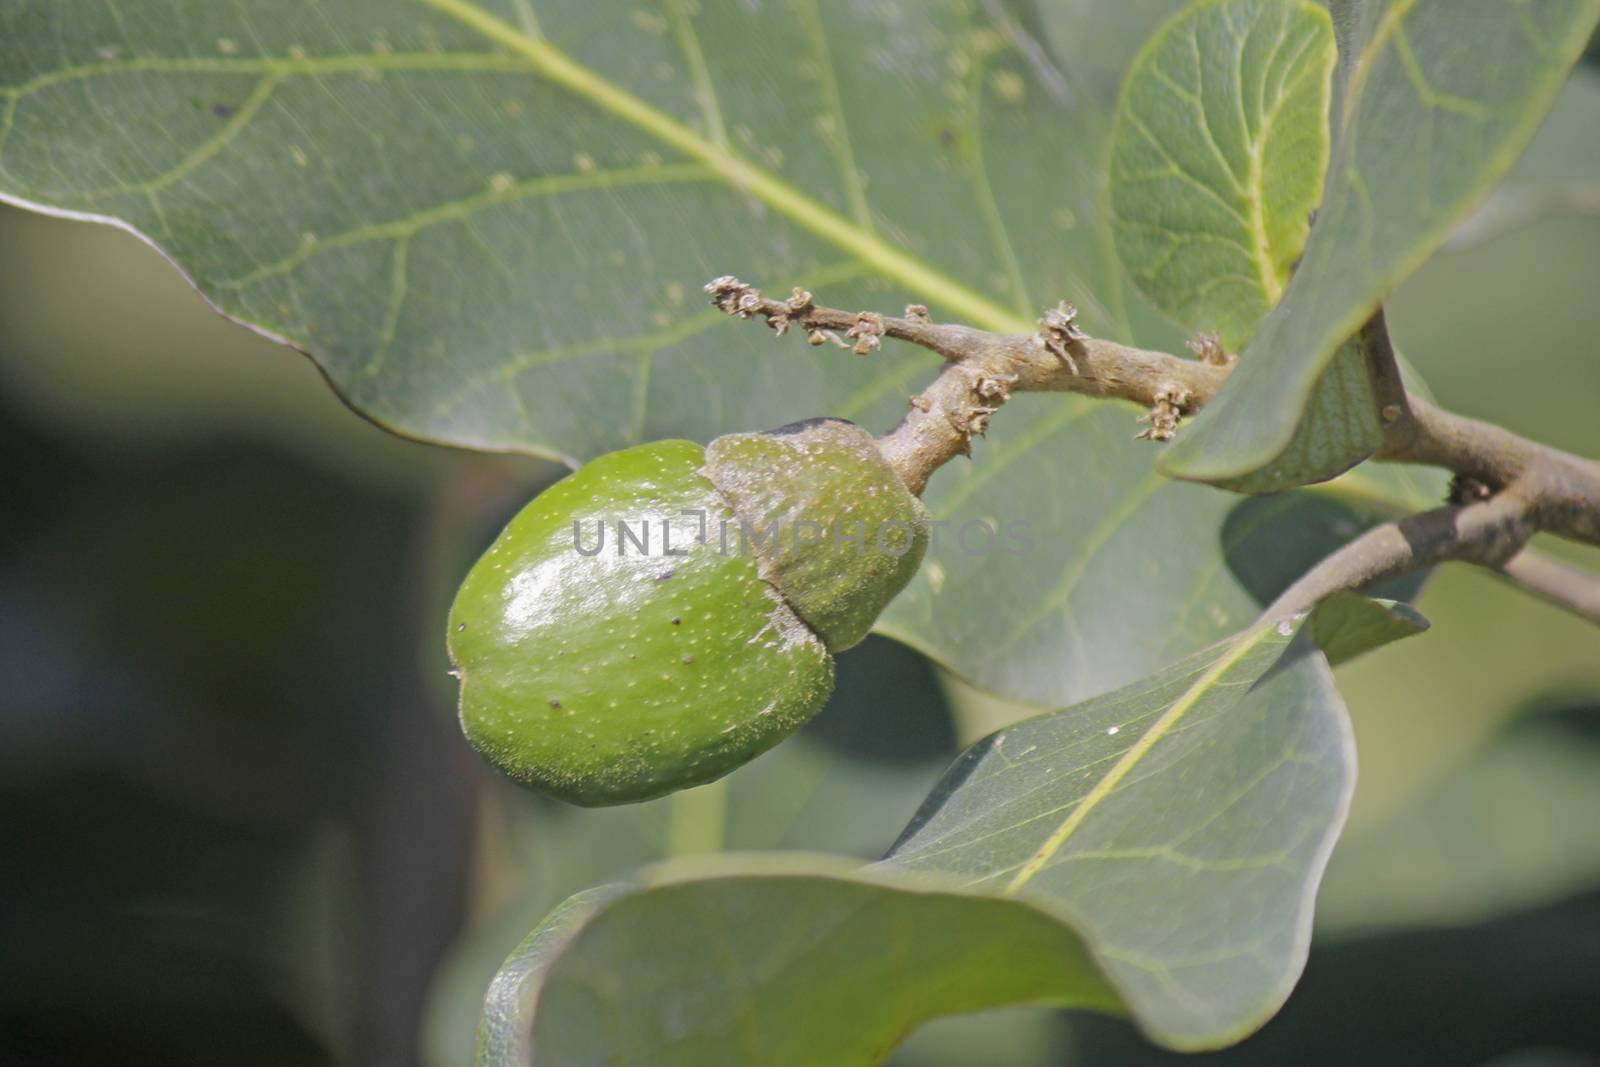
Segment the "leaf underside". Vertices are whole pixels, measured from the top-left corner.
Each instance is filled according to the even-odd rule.
[[[781,292],[798,283],[834,305],[892,309],[912,300],[981,326],[1029,330],[1039,307],[1067,295],[1095,332],[1172,347],[1171,330],[1120,284],[1098,185],[1117,76],[1138,44],[1176,5],[1152,1],[1095,7],[1082,34],[1056,32],[1056,7],[952,5],[652,0],[629,8],[571,1],[469,3],[465,0],[287,0],[269,5],[181,0],[162,6],[22,0],[0,7],[0,198],[51,212],[117,221],[156,242],[223,312],[309,352],[358,411],[404,434],[471,447],[580,459],[644,439],[711,436],[831,413],[883,430],[935,368],[919,352],[891,344],[865,360],[768,337],[701,304],[697,286],[730,271]],[[987,688],[1051,707],[1126,683],[1237,630],[1274,591],[1256,581],[1262,568],[1287,581],[1308,561],[1291,532],[1304,525],[1341,538],[1433,492],[1417,483],[1359,474],[1336,521],[1325,498],[1297,497],[1253,518],[1253,544],[1276,555],[1240,571],[1235,502],[1161,480],[1126,408],[1062,396],[1014,401],[973,462],[937,475],[927,500],[951,526],[921,575],[879,626]],[[1031,548],[1013,555],[984,533],[1002,523],[1027,530]],[[1107,626],[1081,624],[1111,585],[1119,591]]]

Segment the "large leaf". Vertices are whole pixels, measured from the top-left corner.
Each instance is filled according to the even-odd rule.
[[[496,864],[497,905],[473,922],[451,953],[434,984],[424,1035],[424,1061],[436,1067],[456,1067],[468,1061],[485,989],[511,946],[565,897],[623,876],[635,868],[691,853],[736,850],[824,851],[867,859],[883,855],[957,750],[949,709],[936,674],[925,658],[885,638],[871,638],[837,657],[837,686],[824,710],[795,737],[713,785],[640,804],[588,809],[550,802],[501,779],[486,793],[487,826],[500,831],[486,850]]]
[[[579,809],[546,803],[510,786],[494,794],[503,810],[507,832],[494,850],[501,866],[505,904],[476,924],[453,952],[436,985],[426,1034],[427,1062],[443,1067],[469,1062],[473,1033],[488,983],[512,947],[562,899],[589,887],[623,877],[631,870],[679,854],[717,850],[827,850],[839,856],[880,856],[939,775],[940,761],[920,760],[907,766],[872,762],[835,753],[804,733],[713,786],[644,804],[605,809]]]
[[[489,989],[479,1039],[480,1066],[654,1064],[664,1067],[714,1067],[744,1065],[847,1067],[880,1063],[906,1031],[929,1018],[1009,1003],[1053,1003],[1115,1011],[1118,1001],[1073,932],[1039,910],[1013,900],[967,894],[935,880],[863,872],[826,855],[786,854],[684,864],[642,872],[642,882],[587,891],[564,904],[511,955]]]
[[[1137,57],[1127,75],[1112,140],[1110,179],[1118,251],[1124,265],[1151,300],[1191,330],[1213,329],[1230,352],[1243,346],[1281,296],[1310,228],[1309,214],[1320,199],[1329,151],[1328,107],[1337,46],[1326,10],[1309,1],[1199,0],[1168,22]],[[1268,492],[1332,478],[1375,450],[1383,436],[1364,353],[1353,338],[1323,373],[1292,441],[1270,464],[1243,477],[1213,480],[1222,487],[1240,492]]]
[[[115,221],[156,241],[224,312],[308,351],[355,407],[402,433],[459,444],[580,459],[644,438],[711,436],[830,412],[885,429],[934,367],[925,354],[890,345],[866,360],[771,339],[700,304],[696,286],[729,270],[778,288],[803,283],[834,304],[892,309],[910,299],[981,325],[1029,329],[1038,306],[1068,295],[1094,331],[1169,345],[1177,340],[1120,285],[1097,195],[1116,79],[1135,48],[1175,6],[1166,0],[1097,6],[1064,35],[1056,5],[997,24],[999,4],[655,2],[629,6],[554,0],[473,5],[464,0],[176,0],[164,5],[18,0],[0,7],[0,197],[45,211]],[[1125,408],[1053,396],[1013,403],[974,463],[936,477],[929,502],[955,525],[984,518],[1031,524],[1035,548],[1023,558],[962,552],[952,536],[883,627],[987,686],[1051,706],[1131,680],[1237,629],[1272,592],[1239,580],[1227,559],[1230,504],[1157,479]],[[1304,524],[1293,500],[1257,529],[1280,576],[1307,562],[1285,532]],[[1116,587],[1107,625],[1084,626],[1090,598]],[[1352,511],[1336,525],[1346,536],[1375,515]],[[1017,630],[1009,642],[992,640],[995,619]]]
[[[981,687],[1045,707],[1115,689],[1233,633],[1251,620],[1294,578],[1388,511],[1385,505],[1305,491],[1244,500],[1203,486],[1171,482],[1151,470],[1146,455],[1115,447],[1128,438],[1128,424],[1118,408],[1071,410],[1051,398],[1020,397],[1007,410],[1026,417],[995,428],[981,460],[940,474],[925,497],[935,520],[945,522],[918,575],[879,621],[880,630],[947,662]],[[1395,467],[1379,489],[1422,503],[1442,498],[1432,475]],[[1385,590],[1383,594],[1403,599],[1416,592],[1416,579]],[[1078,443],[1104,458],[1092,463],[1068,441],[1075,427]],[[1006,477],[1010,467],[1025,465],[1031,478]],[[1067,486],[1059,494],[1041,494],[1040,484]],[[1010,541],[988,533],[1003,527]]]
[[[1351,56],[1326,194],[1297,272],[1243,355],[1227,386],[1162,457],[1163,469],[1185,478],[1218,481],[1238,478],[1271,464],[1289,445],[1313,391],[1333,356],[1391,290],[1443,241],[1451,228],[1508,169],[1549,107],[1600,14],[1600,0],[1346,0],[1333,6]],[[1369,399],[1357,396],[1341,410],[1349,418],[1370,418]]]
[[[862,362],[793,345],[752,353],[762,335],[712,312],[696,291],[708,277],[731,271],[779,286],[805,283],[832,300],[889,306],[911,297],[982,326],[1026,329],[1044,302],[1083,291],[1099,267],[1086,205],[1100,101],[1082,101],[1088,134],[1081,146],[1044,135],[1079,118],[1045,57],[1037,67],[984,14],[922,5],[651,3],[635,10],[563,0],[542,4],[536,21],[516,2],[478,5],[468,0],[292,0],[271,5],[183,0],[174,8],[26,0],[0,12],[0,181],[8,198],[48,210],[119,220],[162,245],[222,310],[311,352],[353,404],[385,424],[428,439],[581,458],[641,439],[757,427],[836,410],[882,421],[899,415],[903,390],[931,361],[904,349]]]
[[[1133,278],[1156,305],[1192,330],[1215,329],[1230,352],[1242,347],[1281,295],[1310,228],[1309,215],[1320,199],[1329,149],[1327,114],[1337,47],[1327,11],[1308,0],[1205,0],[1185,9],[1154,36],[1129,69],[1112,139],[1109,178],[1118,254]]]
[[[828,866],[812,858],[725,858],[713,867],[676,865],[579,898],[545,923],[514,953],[489,993],[479,1050],[486,1065],[596,1063],[840,1065],[877,1063],[906,1031],[935,1014],[1017,1001],[1128,1011],[1154,1039],[1181,1049],[1227,1044],[1258,1026],[1283,1000],[1304,962],[1313,892],[1347,805],[1354,769],[1348,726],[1321,652],[1298,632],[1304,620],[1253,628],[1129,688],[1002,730],[963,754],[884,861],[864,869]]]

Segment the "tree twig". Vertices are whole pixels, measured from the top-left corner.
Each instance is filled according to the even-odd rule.
[[[760,317],[780,335],[794,328],[815,344],[832,343],[867,356],[887,337],[915,344],[941,355],[946,364],[924,392],[911,398],[911,410],[879,443],[912,492],[921,493],[933,472],[957,455],[969,454],[972,438],[986,432],[991,416],[1016,391],[1061,391],[1130,401],[1147,409],[1150,428],[1141,435],[1164,440],[1174,432],[1180,419],[1204,407],[1226,380],[1235,360],[1205,337],[1190,346],[1198,358],[1189,359],[1090,337],[1076,325],[1075,311],[1066,303],[1044,313],[1034,334],[996,334],[963,325],[934,323],[924,307],[912,306],[900,317],[833,309],[816,304],[809,293],[797,289],[788,300],[773,300],[739,279],[724,276],[705,286],[719,309],[742,318]],[[1363,327],[1362,338],[1385,426],[1385,439],[1373,459],[1442,467],[1457,475],[1455,502],[1467,506],[1507,496],[1500,508],[1515,508],[1527,533],[1545,531],[1580,542],[1600,544],[1600,464],[1529,440],[1500,427],[1451,413],[1404,391],[1381,310]],[[1477,550],[1460,532],[1443,542],[1464,553]],[[1479,512],[1462,509],[1469,520]]]
[[[1600,624],[1600,575],[1549,556],[1532,549],[1526,549],[1499,568],[1500,573],[1513,584],[1534,596],[1596,624]]]
[[[1380,581],[1448,561],[1470,562],[1498,569],[1521,550],[1535,531],[1529,503],[1513,493],[1504,493],[1466,506],[1448,505],[1369,529],[1312,568],[1278,597],[1262,616],[1272,621],[1307,611],[1335,592],[1360,589]]]
[[[1407,397],[1407,410],[1392,428],[1376,459],[1437,466],[1454,472],[1467,493],[1494,493],[1514,486],[1532,503],[1537,528],[1580,542],[1600,545],[1600,464],[1527,439],[1495,425],[1443,410],[1414,395]]]
[[[809,294],[797,289],[788,300],[774,300],[735,278],[723,277],[705,286],[718,308],[740,318],[762,317],[780,336],[792,330],[804,333],[812,344],[835,343],[867,356],[885,337],[905,341],[938,353],[947,363],[929,387],[916,398],[902,422],[881,440],[882,448],[913,492],[921,493],[931,473],[956,456],[970,453],[971,437],[982,435],[993,412],[1015,391],[1063,391],[1131,401],[1148,409],[1165,402],[1180,415],[1197,410],[1227,378],[1228,365],[1219,351],[1215,364],[1091,338],[1076,328],[1074,311],[1065,304],[1042,317],[1039,331],[1032,334],[996,334],[963,325],[934,323],[922,308],[913,306],[901,317],[846,311],[816,305]]]

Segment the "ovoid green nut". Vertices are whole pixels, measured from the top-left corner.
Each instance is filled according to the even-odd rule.
[[[464,580],[451,610],[448,647],[461,682],[461,725],[474,747],[508,776],[538,790],[581,805],[603,805],[643,800],[719,777],[776,744],[821,708],[833,685],[832,653],[863,639],[876,616],[913,575],[926,547],[927,513],[896,477],[865,430],[842,420],[813,420],[766,433],[729,435],[704,448],[689,441],[661,441],[604,455],[544,491],[515,517]]]

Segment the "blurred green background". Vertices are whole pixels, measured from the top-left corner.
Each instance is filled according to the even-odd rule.
[[[0,662],[9,681],[0,697],[0,946],[0,1062],[19,1063],[468,1064],[479,996],[500,958],[560,898],[652,858],[723,847],[882,853],[958,746],[1027,711],[972,693],[899,646],[877,638],[842,658],[839,696],[805,734],[732,776],[729,785],[622,810],[580,811],[542,802],[489,774],[457,734],[439,632],[450,590],[502,521],[558,469],[540,462],[427,447],[386,435],[343,408],[308,361],[215,317],[158,255],[125,233],[0,209]],[[1308,977],[1281,1018],[1220,1060],[1241,1063],[1600,1064],[1600,632],[1538,604],[1480,571],[1445,568],[1420,600],[1434,631],[1341,669],[1341,685],[1357,725],[1362,773],[1351,827],[1332,861]],[[1587,455],[1599,455],[1600,218],[1559,217],[1438,257],[1390,305],[1392,332],[1447,406]],[[938,1023],[912,1038],[894,1062],[911,1067],[1166,1061],[1122,1023],[1022,1009]]]

